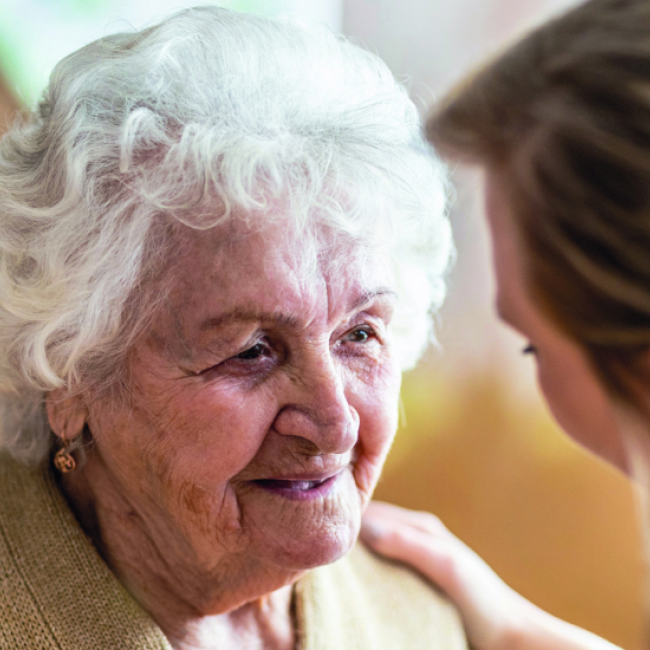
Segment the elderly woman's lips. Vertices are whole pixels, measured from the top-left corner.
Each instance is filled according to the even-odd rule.
[[[289,479],[285,478],[275,478],[254,480],[252,483],[266,491],[278,496],[294,500],[309,500],[326,496],[334,489],[335,485],[342,473],[342,470],[335,474],[322,478],[293,478]]]

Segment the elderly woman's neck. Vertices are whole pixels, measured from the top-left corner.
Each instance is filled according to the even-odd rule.
[[[182,630],[165,632],[176,650],[202,650],[206,648],[260,650],[292,650],[297,646],[292,616],[287,616],[292,610],[292,587],[285,587],[267,596],[227,614],[203,617],[185,621]]]
[[[279,575],[260,566],[242,565],[237,557],[224,559],[223,565],[210,570],[187,562],[183,553],[174,552],[172,534],[167,547],[160,549],[161,539],[152,539],[142,515],[133,510],[102,471],[102,463],[91,457],[87,466],[63,478],[62,489],[79,522],[109,566],[132,595],[157,623],[176,650],[238,649],[257,650],[293,650],[295,643],[292,591],[291,585],[300,575]]]

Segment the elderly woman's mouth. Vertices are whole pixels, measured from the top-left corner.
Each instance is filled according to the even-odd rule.
[[[275,495],[294,500],[308,500],[325,497],[333,490],[340,477],[342,476],[343,470],[339,470],[338,472],[324,476],[308,476],[276,477],[251,481],[250,482],[262,489]]]

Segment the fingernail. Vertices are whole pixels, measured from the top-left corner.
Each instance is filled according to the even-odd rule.
[[[363,541],[372,545],[384,536],[387,532],[384,526],[376,521],[368,520],[364,520],[361,528],[360,535]]]

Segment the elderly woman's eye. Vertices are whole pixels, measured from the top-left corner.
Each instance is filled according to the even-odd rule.
[[[358,328],[349,333],[346,338],[350,341],[356,343],[364,343],[371,339],[375,334],[373,330],[367,327]]]
[[[268,350],[266,346],[262,343],[257,343],[257,344],[246,350],[240,353],[235,357],[238,359],[249,360],[253,360],[258,358],[264,355]]]

